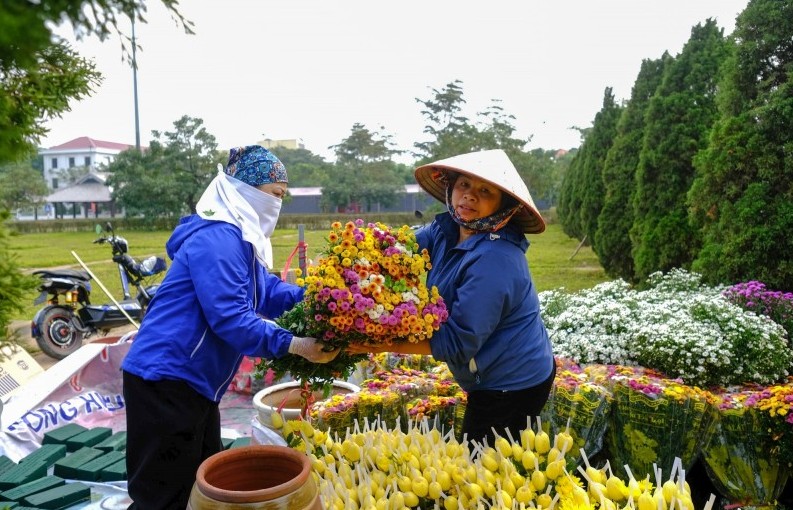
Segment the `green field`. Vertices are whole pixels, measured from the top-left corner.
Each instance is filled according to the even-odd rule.
[[[70,251],[74,251],[96,276],[110,291],[116,299],[120,299],[120,283],[116,265],[112,262],[110,246],[106,244],[92,244],[97,236],[92,232],[62,232],[54,233],[15,235],[11,237],[11,247],[21,266],[28,272],[36,269],[62,267],[80,269],[80,265]],[[570,260],[578,245],[578,241],[564,234],[559,225],[551,224],[543,234],[527,236],[531,243],[527,256],[536,285],[540,291],[562,287],[571,292],[590,287],[607,280],[596,256],[588,246],[583,248]],[[170,235],[170,231],[116,231],[117,235],[123,236],[128,241],[130,254],[139,260],[150,255],[158,255],[165,258],[165,243]],[[298,243],[298,232],[294,230],[277,230],[272,238],[276,269],[281,270]],[[328,231],[306,231],[307,257],[313,259],[324,244],[324,237]],[[30,320],[38,307],[32,304],[38,292],[32,291],[29,296],[24,310],[15,316],[13,320]],[[96,303],[109,302],[99,286],[93,284],[92,301]],[[298,260],[295,255],[291,267],[298,267]]]

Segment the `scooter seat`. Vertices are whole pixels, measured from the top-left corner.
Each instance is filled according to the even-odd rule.
[[[87,282],[91,280],[91,276],[86,271],[67,269],[61,269],[59,270],[40,270],[32,272],[33,275],[37,275],[46,278],[71,278],[81,280]]]

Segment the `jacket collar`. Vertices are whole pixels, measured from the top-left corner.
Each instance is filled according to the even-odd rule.
[[[493,233],[485,232],[477,233],[473,235],[463,243],[457,246],[458,249],[471,250],[477,245],[482,242],[487,242],[499,240],[505,240],[517,246],[525,253],[529,246],[529,242],[521,231],[509,223],[508,225]],[[447,211],[436,215],[435,219],[439,226],[442,233],[449,243],[456,244],[459,237],[459,226]]]

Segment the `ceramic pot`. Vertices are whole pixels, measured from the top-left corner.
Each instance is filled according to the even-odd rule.
[[[276,510],[323,510],[316,481],[311,475],[311,460],[304,454],[285,446],[257,445],[230,449],[211,456],[199,466],[188,504],[187,510],[248,510],[259,509]]]
[[[283,406],[281,412],[284,420],[293,420],[298,418],[301,412],[300,383],[295,381],[274,385],[257,392],[254,396],[253,403],[258,413],[258,420],[263,426],[273,429],[271,416],[279,407]],[[360,391],[359,386],[336,379],[333,384],[330,395],[348,393],[356,393]],[[314,392],[315,401],[323,400],[322,391]]]

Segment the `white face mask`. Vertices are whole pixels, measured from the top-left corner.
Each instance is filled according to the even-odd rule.
[[[240,195],[248,202],[257,214],[262,232],[267,238],[271,237],[274,232],[282,204],[282,199],[241,182],[240,185],[235,186]]]

